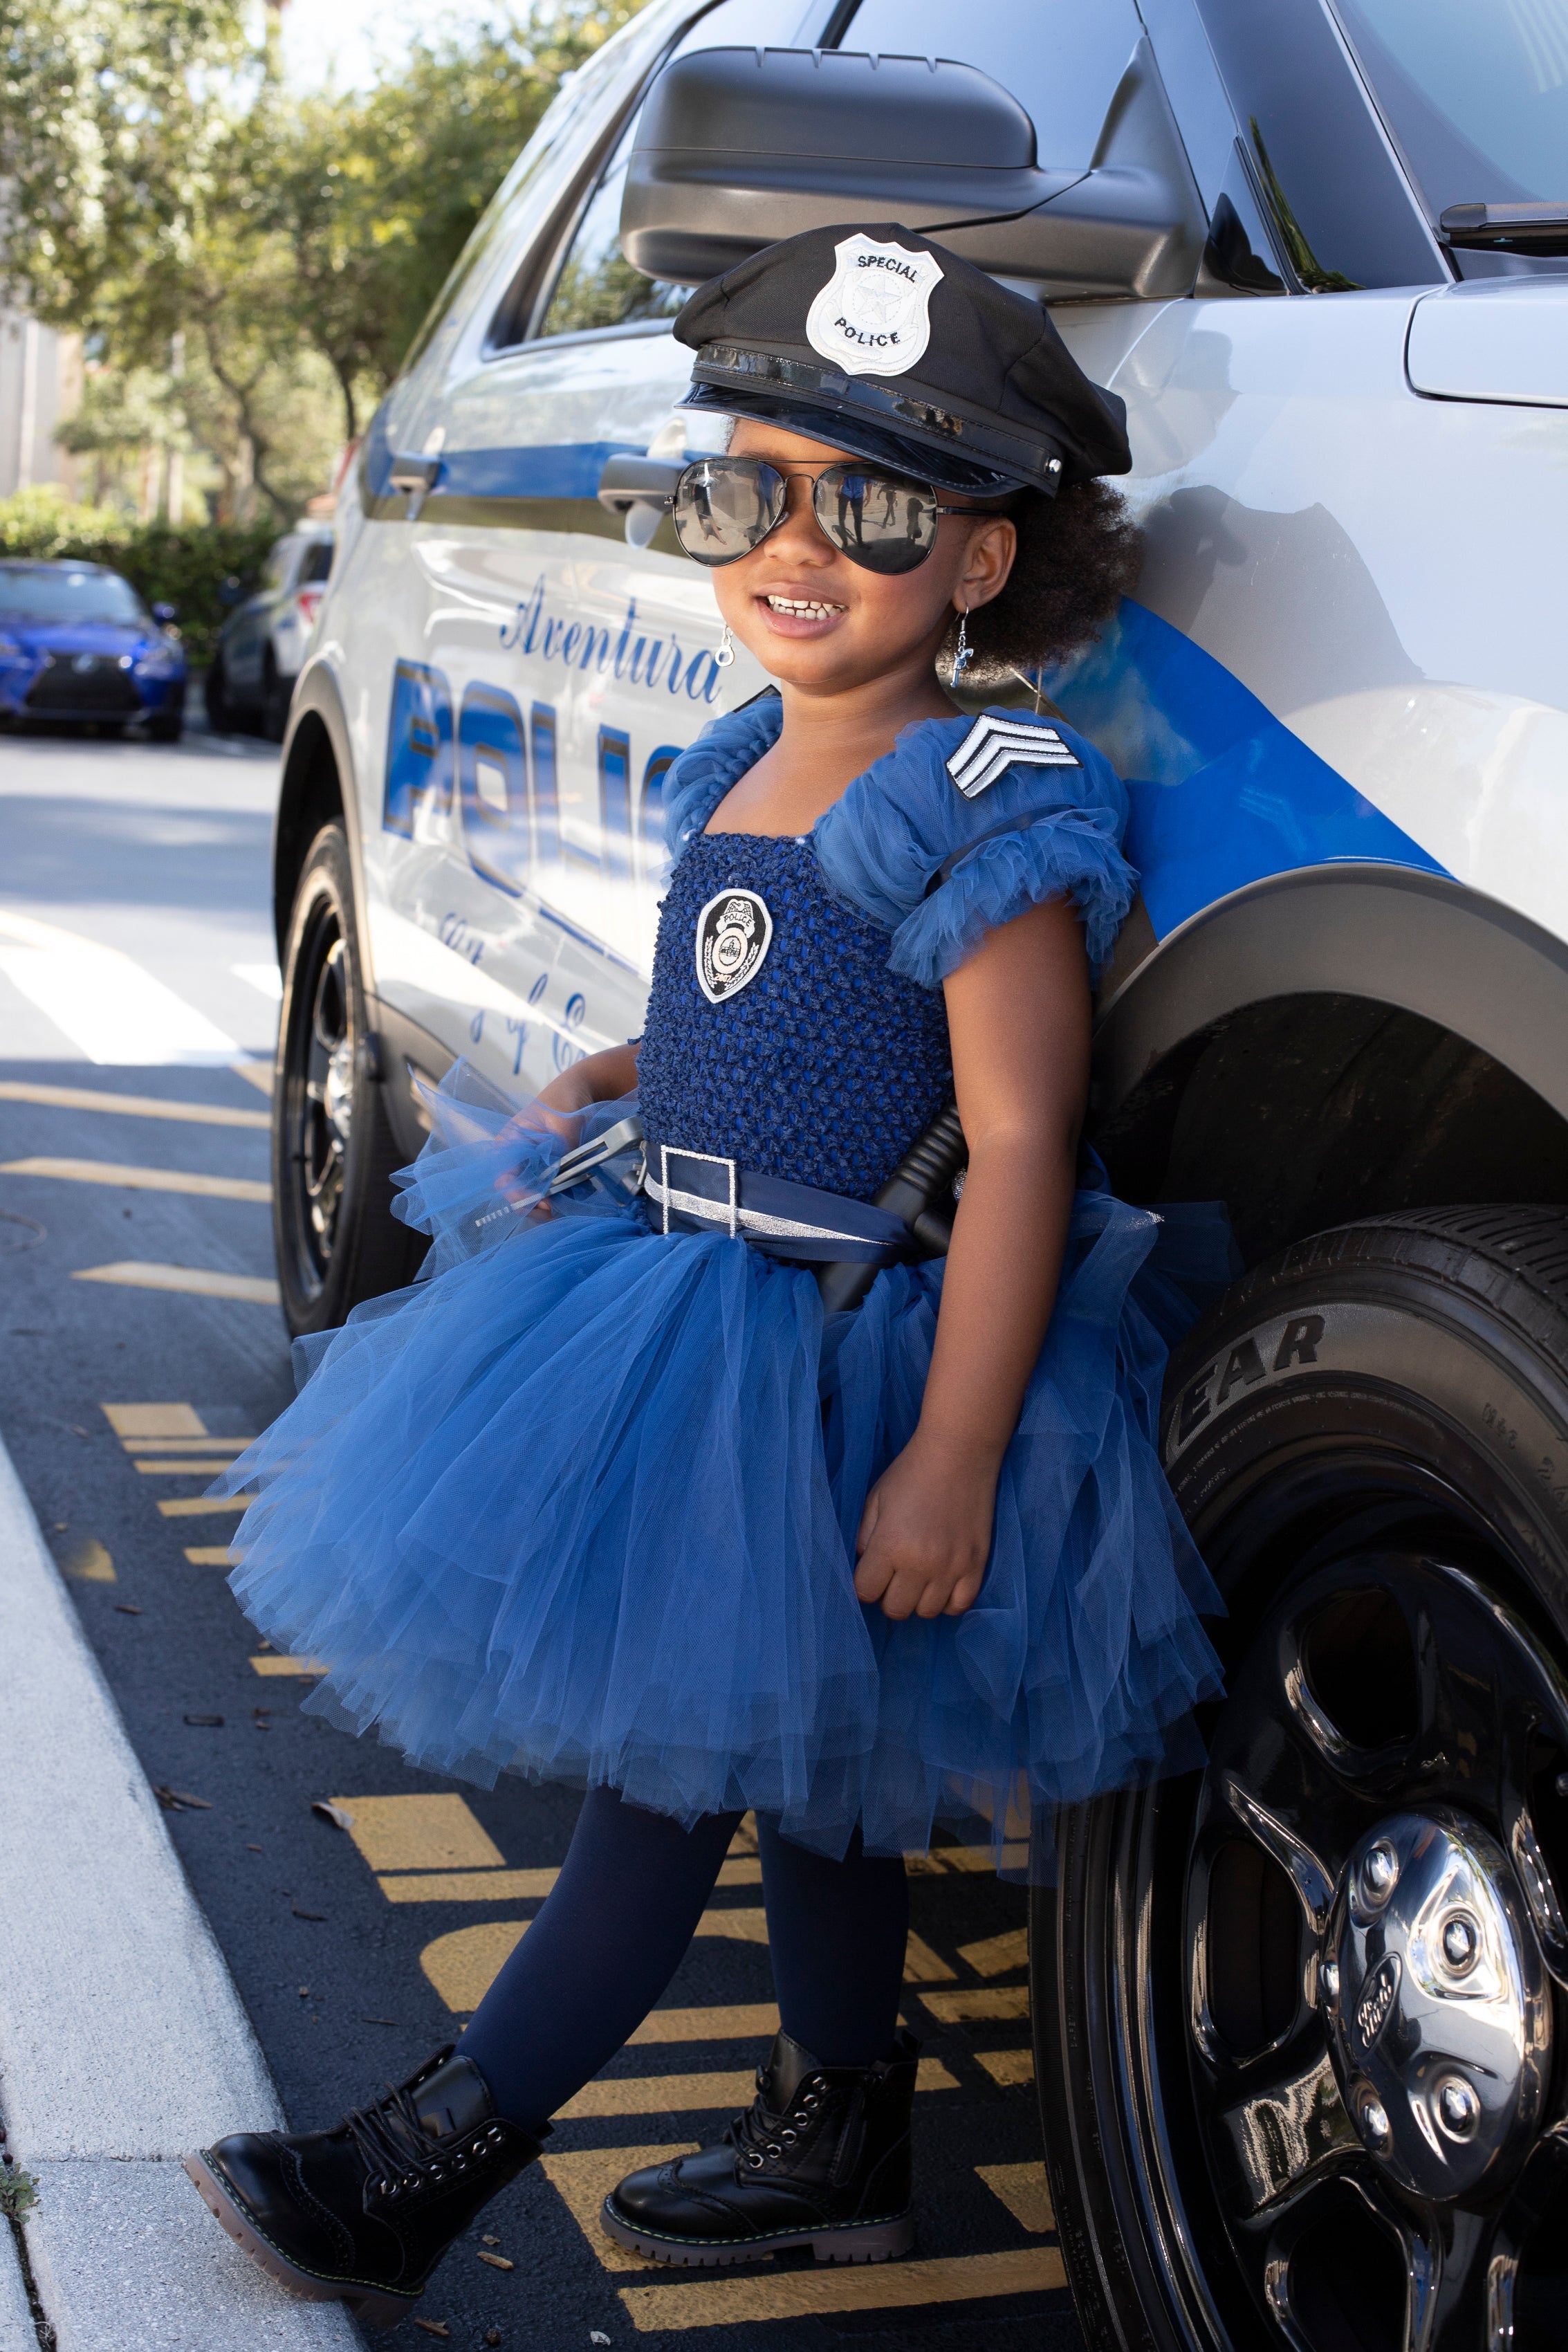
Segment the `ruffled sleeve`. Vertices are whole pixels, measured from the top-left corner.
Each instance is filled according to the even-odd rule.
[[[769,689],[735,710],[710,722],[695,741],[672,762],[664,781],[666,836],[672,866],[677,861],[691,840],[705,829],[723,797],[779,737],[782,721],[782,706],[777,692]]]
[[[828,888],[893,933],[890,969],[933,989],[973,952],[989,932],[1045,898],[1069,897],[1083,917],[1088,958],[1096,973],[1107,960],[1134,895],[1137,877],[1121,852],[1128,808],[1124,786],[1103,754],[1064,725],[1023,719],[1017,711],[985,713],[1007,730],[1039,730],[1040,759],[1005,760],[1008,734],[992,730],[990,761],[961,756],[988,747],[977,720],[925,721],[902,732],[894,751],[870,768],[819,822],[812,838]],[[956,782],[948,763],[955,760],[972,785],[967,794]]]

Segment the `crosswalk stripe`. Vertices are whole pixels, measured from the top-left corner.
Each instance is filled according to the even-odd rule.
[[[997,2253],[829,2267],[622,2288],[619,2296],[636,2331],[645,2333],[707,2326],[730,2326],[777,2319],[957,2303],[1056,2291],[1066,2285],[1066,2271],[1058,2247],[1047,2245]]]
[[[0,1164],[0,1172],[110,1186],[265,1203],[271,1200],[271,1185],[254,1180],[214,1176],[200,1172],[46,1156],[36,1156]]]
[[[89,1060],[105,1065],[227,1064],[240,1052],[235,1041],[131,957],[97,940],[0,908],[0,938],[15,943],[0,946],[0,971]]]
[[[592,2081],[556,2113],[556,2121],[748,2108],[756,2093],[755,2069],[741,2071],[718,2071]],[[923,2058],[918,2063],[917,2088],[923,2093],[959,2089],[959,2083],[941,2061]]]
[[[166,1264],[128,1261],[75,1271],[72,1279],[275,1306],[280,1304],[280,1288],[276,1279]]]
[[[0,1099],[48,1107],[262,1130],[270,1129],[268,1112],[225,1106],[198,1104],[156,1097],[118,1094],[102,1090],[7,1080],[0,1082]]]

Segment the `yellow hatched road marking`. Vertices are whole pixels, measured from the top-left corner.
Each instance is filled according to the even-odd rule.
[[[196,1497],[160,1500],[157,1505],[158,1513],[167,1517],[198,1517],[243,1512],[248,1507],[248,1497],[217,1498]]]
[[[549,1894],[559,1874],[555,1868],[494,1869],[378,1877],[378,1885],[385,1898],[393,1903],[475,1902],[541,1898]]]
[[[749,2107],[756,2094],[755,2069],[591,2081],[556,2113],[558,2121]],[[940,2061],[923,2059],[918,2063],[917,2088],[922,2093],[959,2089],[957,2080]]]
[[[559,1874],[554,1866],[530,1869],[487,1868],[471,1871],[455,1870],[380,1876],[377,1881],[384,1896],[392,1903],[465,1902],[542,1898],[550,1893]],[[718,1878],[719,1885],[753,1885],[760,1883],[761,1863],[750,1857],[724,1862]]]
[[[120,1095],[100,1090],[0,1080],[0,1100],[18,1101],[51,1107],[266,1130],[271,1125],[268,1112],[225,1107],[204,1105],[141,1096]]]
[[[301,1658],[272,1653],[251,1655],[250,1663],[254,1671],[261,1676],[280,1676],[285,1675],[319,1677],[330,1672],[327,1663],[316,1659]]]
[[[976,2166],[977,2175],[1008,2209],[1020,2226],[1034,2235],[1054,2231],[1056,2225],[1042,2161]]]
[[[747,2277],[622,2288],[620,2297],[636,2331],[645,2333],[852,2312],[922,2306],[1055,2291],[1067,2284],[1060,2250],[1051,2246],[979,2255],[815,2268]]]
[[[0,1173],[12,1173],[112,1186],[266,1203],[271,1200],[270,1184],[253,1180],[213,1176],[197,1172],[75,1159],[37,1156],[0,1164]]]
[[[540,2168],[562,2199],[603,2266],[612,2271],[651,2271],[657,2266],[617,2245],[601,2229],[600,2214],[605,2197],[631,2172],[695,2152],[695,2143],[677,2142],[651,2147],[631,2147],[573,2152],[540,2158]]]
[[[205,1439],[208,1435],[204,1423],[189,1404],[179,1402],[153,1402],[146,1403],[103,1403],[100,1408],[117,1435],[123,1440]]]
[[[682,2008],[654,2011],[628,2036],[628,2045],[676,2043],[758,2037],[771,2039],[779,2030],[779,2011],[772,2002],[716,2007]]]
[[[904,1982],[915,1985],[953,1979],[955,1971],[917,1935],[912,1931],[908,1935],[905,1950]]]
[[[122,1261],[73,1272],[72,1279],[193,1296],[236,1299],[254,1304],[279,1305],[280,1288],[276,1279],[155,1262]]]
[[[230,1454],[255,1442],[250,1436],[224,1437],[191,1435],[178,1432],[174,1436],[143,1437],[124,1437],[121,1442],[125,1451],[130,1454],[165,1454],[172,1450],[177,1439],[178,1448],[182,1452]]]
[[[66,1574],[75,1580],[100,1583],[114,1583],[117,1580],[111,1555],[100,1540],[85,1537],[74,1546],[62,1563]]]
[[[1028,2049],[975,2052],[977,2061],[999,2085],[1006,2087],[1032,2082],[1034,2078],[1033,2053]]]
[[[226,1454],[194,1459],[138,1459],[133,1465],[141,1475],[205,1475],[209,1476],[237,1456],[235,1449]]]
[[[450,1932],[433,1940],[420,1953],[420,1967],[440,2000],[454,2014],[465,2014],[476,2009],[529,1924],[527,1920],[492,1921]]]
[[[206,1567],[232,1567],[238,1564],[238,1555],[227,1547],[188,1547],[184,1549],[184,1556],[191,1564]]]
[[[1028,1958],[1027,1930],[1019,1928],[959,1948],[959,1956],[979,1975],[988,1977],[1027,1966]]]
[[[719,1907],[704,1910],[695,1931],[696,1935],[765,1945],[768,1941],[766,1914],[764,1908]]]
[[[1029,1988],[1022,1985],[945,1990],[921,1991],[922,2003],[934,2018],[944,2023],[1022,2019],[1029,2015]]]
[[[376,1872],[408,1870],[480,1870],[505,1865],[505,1858],[460,1794],[444,1793],[382,1796],[334,1795],[331,1801],[352,1815],[351,1840],[367,1864]]]

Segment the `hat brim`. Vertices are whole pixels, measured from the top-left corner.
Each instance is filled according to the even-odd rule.
[[[1009,470],[960,457],[936,436],[893,428],[866,415],[862,407],[833,396],[789,388],[761,390],[727,380],[714,381],[699,362],[691,391],[677,407],[730,414],[776,425],[890,467],[942,490],[983,499],[998,499],[1032,487],[1053,496],[1061,478]]]

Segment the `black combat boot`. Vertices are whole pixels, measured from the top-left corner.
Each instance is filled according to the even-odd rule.
[[[185,2159],[184,2168],[218,2221],[264,2272],[312,2301],[343,2300],[371,2326],[395,2326],[414,2306],[440,2257],[484,2204],[539,2154],[541,2141],[497,2116],[477,2067],[447,2046],[401,2086],[327,2132],[236,2134]]]
[[[732,2122],[718,2146],[630,2175],[606,2200],[601,2219],[615,2242],[647,2258],[683,2265],[724,2265],[809,2245],[818,2260],[873,2262],[906,2252],[914,2240],[910,2129],[918,2043],[901,2030],[890,2058],[864,2070],[823,2067],[787,2034],[779,2032],[768,2063],[757,2072],[758,2095],[749,2112]]]

